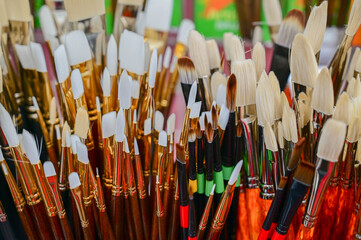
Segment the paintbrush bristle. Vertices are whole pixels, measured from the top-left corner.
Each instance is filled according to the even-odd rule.
[[[170,73],[173,73],[174,72],[176,67],[177,67],[178,57],[175,55],[173,55],[170,68]]]
[[[56,101],[54,96],[51,100],[50,104],[49,113],[49,120],[50,124],[54,125],[56,122],[57,114]]]
[[[197,78],[197,73],[195,69],[195,67],[192,60],[190,58],[186,57],[182,57],[178,59],[178,70],[180,79],[182,83],[188,84],[192,84]]]
[[[70,173],[68,177],[69,185],[70,189],[73,189],[79,187],[81,184],[78,173],[74,172]]]
[[[176,116],[173,112],[168,118],[167,121],[167,135],[169,135],[173,134],[175,130],[175,126]]]
[[[146,136],[150,134],[151,132],[151,118],[147,118],[144,122],[144,135]]]
[[[211,111],[212,125],[215,130],[218,126],[218,116],[217,111],[215,106],[212,106]]]
[[[252,59],[255,65],[256,73],[256,77],[257,83],[263,71],[265,71],[266,63],[266,58],[265,49],[261,43],[259,42],[257,42],[254,46],[252,50]]]
[[[31,164],[34,165],[40,162],[40,155],[39,153],[37,144],[35,140],[34,136],[24,129],[22,134],[23,148],[24,151]]]
[[[188,136],[188,142],[195,142],[196,136],[196,131],[193,129],[189,129]]]
[[[62,147],[70,147],[68,146],[67,145],[66,139],[66,135],[67,131],[69,135],[70,130],[70,127],[67,122],[66,120],[65,122],[62,129],[62,138],[61,136],[62,142]]]
[[[355,0],[353,3],[351,10],[349,15],[348,24],[345,31],[345,34],[350,36],[354,36],[356,33],[360,25],[361,21],[361,13],[360,15],[361,9],[361,1],[359,0]]]
[[[77,154],[78,161],[79,161],[84,164],[88,164],[89,162],[88,154],[88,150],[86,146],[86,145],[80,142],[76,142]]]
[[[290,105],[286,95],[283,90],[281,93],[281,100],[282,110],[285,106],[289,107]]]
[[[124,109],[129,109],[131,106],[131,80],[128,74],[127,75],[127,71],[124,70],[121,75],[120,78],[118,86],[118,99],[120,103],[120,107],[121,107]]]
[[[318,71],[317,63],[315,57],[315,55],[311,46],[305,37],[301,34],[297,34],[292,44],[291,58],[290,65],[292,81],[298,84],[309,87],[313,88],[315,83]]]
[[[237,85],[237,80],[235,74],[231,74],[228,79],[227,84],[227,88],[226,99],[227,107],[230,111],[231,112],[235,112],[236,108],[236,103]]]
[[[205,125],[206,127],[205,131],[206,135],[206,136],[208,143],[212,143],[213,139],[213,134],[214,132],[212,127],[212,123],[210,122],[209,122]]]
[[[245,52],[243,42],[238,36],[234,35],[233,36],[231,40],[231,48],[232,50],[230,52],[230,59],[232,63],[237,61],[241,61],[245,60]]]
[[[176,144],[176,155],[177,161],[183,164],[186,164],[185,159],[184,146],[180,145],[181,144]]]
[[[59,83],[62,83],[69,77],[70,73],[70,67],[64,45],[61,45],[55,50],[54,55],[54,59],[57,76]]]
[[[262,2],[265,16],[267,23],[270,26],[278,26],[281,24],[282,20],[282,13],[281,6],[279,0],[263,0]]]
[[[84,139],[86,140],[89,129],[89,116],[87,110],[82,107],[79,107],[77,110],[75,121],[74,132],[75,134]]]
[[[167,133],[164,131],[160,131],[158,140],[158,144],[163,147],[166,147],[167,145]]]
[[[351,99],[355,99],[356,98],[361,97],[361,88],[360,75],[357,75],[357,79],[356,80],[353,76],[351,79],[348,84],[346,92],[347,92]]]
[[[200,124],[200,119],[198,122],[197,120],[197,125],[196,132],[197,138],[202,138],[203,135]]]
[[[0,125],[3,132],[3,134],[4,134],[9,146],[12,147],[19,145],[19,139],[14,125],[12,121],[12,119],[10,115],[1,103],[0,104]]]
[[[45,176],[48,177],[56,176],[56,172],[53,164],[51,161],[45,161],[43,165]]]
[[[40,26],[45,40],[48,41],[49,38],[58,36],[57,35],[57,30],[54,19],[51,12],[50,8],[45,4],[39,10],[38,15],[39,13]]]
[[[113,35],[111,35],[108,42],[106,57],[106,61],[107,67],[109,71],[110,75],[114,76],[117,75],[118,66],[118,59],[117,52],[118,54],[117,45],[115,39]]]
[[[157,49],[154,49],[151,56],[149,71],[149,78],[148,76],[149,82],[149,86],[150,88],[154,88],[155,84],[156,77],[158,64],[157,53]]]
[[[77,150],[77,143],[80,142],[81,142],[79,136],[78,136],[74,134],[70,136],[71,143],[72,153],[76,155],[77,155],[78,151]]]
[[[220,84],[217,89],[216,102],[218,106],[222,106],[224,104],[225,106],[226,102],[226,98],[227,92],[226,84]]]
[[[356,48],[353,56],[352,59],[351,65],[353,64],[354,66],[353,68],[350,66],[349,72],[350,71],[349,75],[352,76],[353,76],[354,72],[354,70],[358,72],[359,74],[361,71],[361,59],[360,48]]]
[[[77,30],[67,33],[65,39],[65,46],[67,53],[69,64],[72,66],[91,60],[91,50],[87,39],[84,32],[82,31]]]
[[[136,19],[134,29],[135,27],[135,31],[137,34],[144,35],[145,31],[146,17],[145,11],[138,11]]]
[[[191,110],[189,118],[191,119],[198,118],[200,114],[202,103],[200,100],[199,102],[195,102],[191,107]]]
[[[210,69],[217,69],[220,67],[221,57],[220,59],[220,54],[217,43],[214,39],[211,39],[206,41],[207,50],[208,56],[209,65]]]
[[[297,9],[292,9],[286,16],[282,22],[277,36],[276,43],[277,44],[284,47],[289,48],[291,45],[296,35],[296,34],[301,33],[304,31],[304,25],[305,17],[303,12]]]
[[[168,46],[165,51],[163,62],[163,68],[167,69],[169,68],[172,52],[172,50],[170,46]]]
[[[74,69],[71,74],[71,85],[74,99],[77,99],[81,97],[84,93],[84,89],[83,82],[80,71],[79,69]]]
[[[30,46],[26,45],[23,45],[15,44],[15,49],[21,65],[23,69],[35,69],[36,67],[35,61],[34,61]]]
[[[326,115],[332,115],[333,109],[334,100],[333,91],[333,87],[330,73],[328,69],[329,68],[322,68],[321,72],[318,74],[313,92],[311,102],[311,107],[318,112],[322,113]]]
[[[275,135],[272,129],[270,124],[267,122],[266,121],[264,128],[264,140],[266,148],[267,149],[273,152],[277,152],[278,151],[277,142]]]
[[[298,139],[297,132],[297,125],[295,113],[291,107],[285,106],[283,111],[282,120],[283,134],[284,138],[288,141],[292,141],[293,143],[297,143]]]
[[[154,121],[154,128],[157,132],[161,132],[163,129],[164,121],[164,117],[162,113],[163,112],[157,111],[155,112]]]
[[[347,125],[349,124],[350,120],[351,105],[350,101],[349,96],[346,92],[343,92],[336,102],[336,104],[332,118],[343,122]]]
[[[147,73],[149,70],[150,58],[150,54],[151,52],[148,39],[146,41],[145,39],[144,46],[144,70],[145,72],[143,73]]]
[[[116,112],[114,111],[107,113],[102,116],[102,132],[103,138],[107,138],[112,136],[115,134],[116,126]]]
[[[347,133],[347,137],[346,138],[348,142],[352,143],[356,142],[360,139],[361,129],[361,120],[359,116],[354,115],[354,116],[351,117],[351,120],[348,129]]]
[[[284,139],[283,130],[282,123],[280,120],[277,124],[277,137],[278,145],[280,149],[284,149]]]
[[[53,56],[54,54],[54,53],[56,50],[60,45],[59,39],[55,37],[52,37],[48,39],[48,41],[51,53],[52,53]]]
[[[161,72],[162,68],[163,56],[164,55],[160,54],[159,55],[157,62],[158,63],[157,68],[157,72]]]
[[[105,6],[104,2],[96,0],[79,0],[75,1],[69,0],[64,0],[64,5],[67,12],[67,17],[70,22],[74,22],[82,20],[91,18],[98,15],[102,15],[105,14]]]
[[[195,30],[192,30],[189,35],[188,41],[189,55],[193,62],[197,73],[198,78],[201,78],[205,76],[210,76],[210,70],[208,58],[207,49],[206,43],[204,38],[200,33]]]
[[[268,122],[272,125],[273,125],[275,118],[275,99],[271,83],[268,78],[267,74],[264,71],[263,74],[262,74],[256,90],[256,105],[257,115],[258,125],[263,126],[267,122]]]
[[[10,1],[6,1],[6,6],[8,17],[9,20],[23,22],[28,22],[33,20],[31,13],[29,1],[25,0],[12,0]]]
[[[326,28],[327,18],[327,11],[328,3],[327,1],[323,1],[319,6],[315,6],[313,7],[308,19],[304,32],[305,37],[307,38],[315,53],[317,53],[320,51],[324,36]]]
[[[223,104],[221,107],[221,109],[219,115],[218,123],[219,127],[223,130],[225,130],[228,122],[229,117],[229,113],[230,113],[228,108]]]
[[[236,183],[237,180],[241,170],[243,164],[243,160],[242,160],[238,162],[234,168],[228,182],[228,185],[232,185]]]
[[[332,119],[327,120],[322,129],[318,145],[317,153],[317,157],[323,159],[334,162],[337,162],[340,154],[343,148],[344,143],[346,135],[346,124],[342,122]],[[359,137],[360,131],[360,119],[357,120],[358,126],[354,130],[358,129],[358,134],[354,134]]]
[[[199,121],[201,131],[205,131],[205,118],[206,114],[204,111],[199,118],[199,119],[198,123]]]
[[[310,122],[313,115],[313,110],[310,105],[299,100],[298,102],[299,120],[299,124],[300,128],[302,128],[304,127]]]
[[[111,93],[111,91],[112,85],[109,71],[107,67],[105,67],[103,73],[101,80],[101,85],[104,97],[110,97]]]
[[[217,96],[217,93],[219,85],[223,84],[225,85],[227,84],[227,80],[225,75],[218,71],[212,74],[211,80],[211,84],[212,96]]]
[[[235,74],[237,81],[236,107],[252,105],[256,103],[256,86],[257,82],[256,77],[256,71],[255,66],[253,61],[249,59],[242,61],[232,62],[232,67],[231,65],[232,70],[231,72]]]
[[[61,136],[60,127],[59,125],[55,125],[55,130],[56,138],[57,140],[61,140]]]
[[[281,101],[281,92],[279,82],[276,75],[275,75],[273,71],[272,70],[269,74],[269,80],[271,83],[272,88],[275,100],[275,119],[280,119],[282,116],[283,107]]]
[[[47,68],[44,54],[41,44],[32,42],[30,42],[30,46],[33,58],[35,63],[35,67],[38,72],[47,72]]]
[[[131,98],[134,99],[139,99],[140,89],[140,85],[138,81],[136,80],[132,80],[131,83]]]
[[[144,53],[145,55],[144,46],[144,37],[128,30],[124,30],[124,31],[121,35],[119,45],[119,52],[118,54],[120,67],[126,70],[139,75],[143,75],[145,71],[144,66]],[[138,64],[142,62],[143,64]]]
[[[180,24],[177,37],[177,42],[178,42],[186,46],[187,46],[188,39],[189,33],[190,31],[195,29],[195,25],[194,25],[193,21],[192,21],[188,19],[183,19]]]
[[[315,170],[315,166],[311,163],[309,162],[301,161],[301,162],[297,168],[294,175],[294,179],[306,185],[309,185],[309,187],[312,183],[313,178]]]
[[[287,168],[289,171],[293,171],[297,166],[301,157],[301,155],[305,146],[306,140],[305,138],[301,138],[296,144],[293,150],[290,158],[287,164]]]
[[[125,128],[125,122],[124,113],[122,108],[120,108],[116,117],[115,128],[115,138],[116,142],[121,142],[123,141],[125,137],[125,132],[124,134]],[[103,135],[104,137],[104,132]]]
[[[252,39],[252,45],[255,46],[258,42],[262,42],[263,38],[263,32],[261,26],[255,26],[253,30]]]
[[[163,0],[148,0],[146,6],[145,13],[146,11],[146,17],[145,23],[146,21],[146,28],[147,28],[163,32],[168,32],[170,28],[170,26],[173,10],[173,1]]]
[[[227,61],[230,61],[231,59],[231,55],[232,47],[231,40],[234,35],[233,33],[229,32],[225,33],[224,32],[223,38],[223,42],[225,57]]]

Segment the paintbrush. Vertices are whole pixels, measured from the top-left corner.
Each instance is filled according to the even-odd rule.
[[[217,71],[212,75],[211,82],[212,95],[216,96],[215,102],[216,101],[217,112],[219,113],[222,105],[226,105],[226,94],[227,88],[226,90],[227,83],[227,79],[225,75]]]
[[[280,26],[279,32],[275,40],[274,49],[270,70],[274,72],[280,82],[280,86],[281,90],[285,89],[287,85],[288,78],[290,74],[289,52],[292,44],[295,37],[297,33],[302,33],[304,29],[304,14],[299,10],[294,9],[289,12],[282,22]]]
[[[178,144],[177,145],[177,166],[179,187],[180,207],[180,223],[181,239],[186,240],[184,239],[188,239],[188,232],[189,220],[188,218],[189,212],[188,191],[187,176],[186,169],[186,165],[184,151],[184,147]]]
[[[155,93],[154,98],[157,111],[159,108],[160,110],[160,106],[162,99],[163,91],[166,84],[166,75],[167,75],[170,64],[172,52],[171,48],[168,46],[165,51],[164,55],[162,68],[158,78],[157,77],[158,81],[156,81],[154,91],[155,89]]]
[[[192,129],[190,129],[188,133],[188,144],[189,164],[189,181],[188,183],[190,188],[195,192],[197,191],[197,174],[196,155],[196,141],[195,143],[196,137],[196,131]],[[192,193],[192,197],[193,199],[193,195]]]
[[[190,240],[196,240],[197,238],[196,234],[197,232],[197,227],[196,216],[195,205],[194,201],[193,192],[190,186],[189,204],[189,221],[188,238]]]
[[[59,186],[58,186],[60,191],[65,191],[68,185],[68,182],[67,175],[74,171],[74,167],[73,156],[71,150],[70,128],[67,122],[65,122],[65,123],[62,130],[62,145],[61,152],[60,165],[58,178]]]
[[[161,197],[160,186],[158,175],[156,177],[156,187],[155,185],[156,193],[156,208],[157,224],[156,224],[158,227],[158,239],[162,240],[165,239],[166,239],[164,216],[165,218],[164,213],[163,206]],[[155,224],[154,221],[153,224]]]
[[[313,237],[314,229],[318,216],[320,208],[324,195],[329,184],[329,182],[343,147],[346,135],[346,124],[337,120],[330,119],[325,124],[320,137],[318,146],[317,155],[315,175],[309,197],[303,222],[297,234],[297,238],[302,239],[309,239]]]
[[[214,155],[214,145],[213,147],[214,131],[212,125],[212,119],[209,120],[209,123],[208,120],[207,114],[204,119],[205,131],[206,140],[205,143],[205,165],[206,173],[205,180],[206,178],[205,187],[205,201],[207,200],[214,184],[214,179],[213,175],[214,171],[214,159],[213,161]]]
[[[56,206],[57,212],[61,227],[63,235],[66,239],[74,239],[71,227],[68,220],[61,196],[60,195],[58,188],[58,182],[57,182],[55,169],[53,165],[50,161],[47,161],[43,164],[45,176],[47,179],[47,181],[51,194]]]
[[[232,200],[234,194],[235,184],[237,180],[239,174],[242,167],[243,161],[239,161],[233,170],[227,186],[222,196],[220,203],[219,203],[212,222],[210,231],[209,231],[207,235],[207,239],[218,239],[220,236],[229,211],[231,206]]]
[[[207,53],[209,62],[209,66],[211,71],[211,75],[213,75],[213,73],[219,71],[223,71],[220,69],[221,63],[221,59],[217,43],[214,39],[211,39],[206,41]],[[212,94],[213,97],[217,96]]]
[[[190,31],[195,29],[195,26],[192,20],[188,19],[182,19],[178,30],[177,41],[176,46],[175,44],[174,54],[178,59],[182,57],[186,54],[187,48],[188,38]]]
[[[132,141],[132,136],[131,127],[132,122],[131,107],[131,78],[127,73],[127,71],[123,71],[120,77],[118,88],[118,94],[119,106],[123,109],[124,113],[125,125],[125,134],[129,143],[133,142]]]
[[[39,15],[40,27],[47,45],[48,49],[52,56],[52,60],[54,60],[53,57],[53,50],[57,50],[53,48],[53,43],[57,41],[59,45],[59,42],[57,38],[58,34],[58,31],[55,20],[51,11],[52,11],[49,6],[45,4],[46,5],[44,5],[40,7],[38,15]]]
[[[179,142],[181,145],[185,145],[188,137],[189,123],[189,119],[191,111],[191,108],[195,102],[196,98],[197,88],[197,83],[195,82],[194,81],[191,87],[187,103],[187,107],[183,122],[182,129]]]
[[[102,109],[104,114],[108,113],[114,110],[116,108],[113,106],[118,106],[117,102],[116,101],[114,105],[113,102],[114,96],[117,96],[117,92],[113,94],[112,93],[113,87],[114,82],[111,81],[115,79],[111,79],[110,73],[108,68],[106,67],[105,66],[102,76],[101,81],[102,92],[103,98],[102,100],[103,104],[103,108]],[[116,89],[118,89],[118,84],[115,80],[116,86],[117,84]]]
[[[7,164],[1,151],[0,152],[0,162],[2,171],[9,188],[10,192],[23,227],[26,234],[29,239],[34,240],[38,238],[37,228],[38,227],[33,224],[31,213],[30,213],[28,205],[25,204],[25,201],[23,196]]]
[[[205,187],[204,166],[204,137],[203,139],[204,133],[204,118],[200,117],[197,123],[196,134],[197,139],[196,140],[196,148],[197,148],[196,152],[197,156],[197,196],[196,201],[197,221],[199,222],[203,213],[203,211],[205,207],[204,203],[205,203],[204,199]]]
[[[271,125],[267,122],[266,121],[264,128],[264,139],[266,152],[265,154],[266,160],[265,158],[266,164],[271,164],[272,173],[272,177],[274,184],[269,184],[274,186],[261,186],[264,187],[269,188],[270,192],[263,192],[261,194],[265,193],[265,200],[269,200],[269,199],[274,197],[274,189],[271,188],[277,187],[280,180],[280,171],[281,173],[280,164],[281,164],[278,155],[278,149],[276,137],[274,132],[271,127]],[[264,215],[265,217],[267,213],[271,203],[270,201],[263,201],[264,205],[263,207],[264,211]],[[268,169],[267,167],[262,169],[265,173]],[[268,193],[270,193],[269,197],[268,195],[267,197]],[[270,173],[266,173],[264,174],[268,174]]]
[[[216,184],[214,184],[211,191],[207,201],[207,203],[200,219],[197,231],[197,239],[204,239],[204,235],[206,230],[207,225],[209,216],[212,208],[214,195],[215,185]]]
[[[229,119],[230,113],[229,109],[227,108],[225,104],[222,104],[220,110],[218,120],[218,132],[220,145],[221,147],[223,143],[223,139],[227,124]]]
[[[2,236],[6,239],[16,239],[14,232],[8,220],[8,217],[3,206],[1,202],[0,203],[0,232]]]
[[[178,172],[177,167],[178,163],[175,164],[174,173],[174,184],[173,189],[172,204],[170,214],[170,221],[169,219],[170,224],[169,231],[167,231],[168,236],[168,240],[174,239],[178,237],[179,237],[180,216],[180,211],[179,190]]]
[[[147,118],[144,122],[144,135],[139,143],[142,143],[140,149],[143,149],[140,152],[141,159],[142,161],[143,171],[145,183],[146,188],[148,188],[150,183],[151,162],[151,151],[152,127],[152,122],[151,118]]]
[[[242,39],[235,35],[234,34],[230,40],[230,48],[231,48],[230,52],[231,68],[233,68],[232,65],[234,62],[241,61],[245,60],[245,55],[244,44]]]
[[[188,106],[191,88],[197,78],[197,74],[193,63],[192,60],[186,57],[183,57],[178,59],[178,67],[179,75],[181,83],[182,90],[186,105]],[[198,92],[197,95],[198,97]]]
[[[349,95],[351,99],[355,99],[361,96],[361,86],[360,75],[357,75],[357,77],[352,77],[348,84],[346,91],[348,95]]]
[[[259,42],[258,42],[253,46],[252,53],[252,59],[255,65],[256,73],[256,78],[257,82],[258,82],[260,78],[263,71],[265,71],[266,67],[266,55],[264,46]]]
[[[231,53],[232,49],[231,46],[231,40],[234,34],[230,32],[227,32],[223,34],[223,42],[224,52],[225,58],[227,62],[227,64],[230,70],[231,62]]]
[[[116,108],[118,104],[117,102],[118,84],[118,53],[117,44],[115,39],[113,35],[111,35],[108,41],[107,47],[106,58],[106,65],[109,71],[110,79],[110,86],[111,91],[110,98],[110,111],[113,110],[119,110]]]
[[[277,37],[280,30],[280,26],[282,23],[282,11],[281,6],[279,1],[275,0],[263,0],[262,3],[264,11],[265,17],[273,42],[276,42]]]

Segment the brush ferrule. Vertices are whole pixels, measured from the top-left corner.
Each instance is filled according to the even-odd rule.
[[[213,99],[212,96],[210,81],[210,80],[209,76],[203,76],[200,78],[198,78],[198,91],[200,95],[202,100],[202,104],[205,104],[205,108],[208,112],[211,108]]]
[[[199,224],[199,230],[202,231],[206,229],[209,216],[211,209],[213,201],[213,199],[214,195],[210,195],[207,202],[205,209],[204,209],[202,217]]]
[[[260,191],[260,196],[262,199],[269,200],[274,198],[275,194],[274,186],[273,185],[269,185],[263,184],[261,182],[260,186],[261,192]]]
[[[133,165],[130,158],[130,154],[129,153],[125,153],[126,163],[127,180],[128,186],[128,191],[130,196],[132,196],[136,194],[136,186],[134,174],[133,167]]]
[[[89,206],[91,203],[92,194],[90,190],[89,170],[89,164],[85,164],[79,161],[78,163],[79,165],[78,172],[80,181],[81,181],[82,186],[83,200],[85,206]]]
[[[122,182],[122,172],[124,171],[124,167],[123,148],[123,142],[116,142],[115,147],[115,158],[114,169],[114,173],[112,181],[112,195],[115,196],[120,196],[123,191]]]
[[[186,110],[183,122],[182,131],[181,131],[179,144],[184,145],[185,145],[186,142],[188,137],[189,122],[189,118],[191,109],[187,107]]]
[[[157,174],[159,177],[158,182],[159,180],[159,187],[161,192],[163,189],[163,185],[164,179],[163,181],[164,171],[164,166],[167,160],[167,155],[168,157],[167,151],[167,147],[165,147],[158,145],[158,163]]]
[[[353,177],[352,179],[354,168],[354,164],[357,146],[357,142],[352,142],[354,143],[348,142],[347,139],[344,147],[343,164],[343,168],[341,176],[341,180],[342,186],[345,189],[351,188],[351,186],[353,182]]]
[[[245,165],[246,167],[246,173],[249,178],[257,178],[258,180],[259,172],[259,166],[257,162],[257,159],[255,146],[256,146],[254,138],[254,131],[256,127],[255,124],[256,126],[255,116],[251,116],[244,118],[241,120],[242,124],[242,137],[244,140],[244,150],[245,151],[241,152],[242,159],[244,159],[247,164]]]
[[[144,179],[143,174],[140,157],[139,155],[135,155],[135,164],[136,168],[137,182],[137,187],[138,191],[139,199],[143,199],[147,197],[147,193],[146,191]],[[164,187],[165,188],[166,188],[165,184]],[[169,162],[168,164],[170,164]]]
[[[221,230],[223,227],[226,221],[229,210],[231,206],[233,196],[235,188],[235,184],[231,185],[227,185],[227,186],[223,194],[220,202],[215,213],[213,222],[212,223],[212,228],[216,230]]]
[[[112,170],[114,166],[114,159],[115,154],[114,149],[114,136],[112,136],[108,138],[103,138],[103,142],[104,148],[103,152],[104,156],[103,169],[103,179],[105,184],[110,185],[112,184],[112,180],[113,176],[112,175],[113,171]]]
[[[81,224],[82,227],[84,228],[88,227],[89,223],[89,221],[86,215],[85,208],[85,207],[82,200],[83,199],[82,195],[82,191],[80,186],[70,190],[72,194],[72,195],[75,201],[75,202],[78,212]]]
[[[149,44],[150,50],[152,50],[156,48],[158,49],[158,54],[164,54],[164,51],[166,44],[168,36],[168,32],[166,32],[158,31],[154,29],[147,28],[145,29],[144,38],[149,40]]]
[[[54,197],[53,199],[55,203],[59,218],[64,218],[65,214],[66,214],[65,210],[63,206],[63,202],[62,201],[59,193],[58,186],[56,179],[56,176],[49,176],[51,177],[47,177],[48,183],[52,192]]]

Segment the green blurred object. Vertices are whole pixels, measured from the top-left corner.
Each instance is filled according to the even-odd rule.
[[[262,3],[261,12],[261,26],[262,30],[263,42],[270,42],[271,40],[271,38],[268,26],[266,23],[266,21],[263,9],[263,5]]]
[[[113,32],[114,13],[113,4],[112,5],[112,0],[104,0],[105,2],[105,8],[106,14],[105,12],[106,24],[106,31],[107,35],[111,35]]]
[[[284,14],[284,16],[290,11],[293,9],[298,9],[302,11],[305,11],[305,1],[307,0],[288,0],[287,3],[286,10],[286,14]]]
[[[182,13],[183,6],[182,8],[182,0],[174,0],[173,14],[171,22],[171,26],[174,27],[178,27],[180,25],[182,18],[183,14]]]
[[[44,6],[44,0],[35,0],[34,3],[34,10],[35,14],[34,18],[35,28],[40,28],[40,22],[38,13],[40,8],[41,8],[43,4]]]
[[[195,0],[194,11],[194,20],[196,29],[206,37],[213,38],[222,39],[224,32],[232,32],[239,35],[239,27],[237,14],[235,5],[232,0]]]

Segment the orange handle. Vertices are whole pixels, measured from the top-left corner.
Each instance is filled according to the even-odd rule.
[[[237,212],[238,219],[237,220],[236,240],[250,240],[249,231],[247,211],[246,204],[246,195],[244,192],[240,192],[239,194],[239,198]]]
[[[300,227],[296,237],[296,240],[312,240],[314,235],[314,228],[308,228],[306,227],[302,224]]]
[[[253,189],[248,189],[247,187],[246,192],[246,204],[247,212],[249,227],[249,231],[250,239],[253,240],[257,240],[259,234],[261,230],[262,222],[262,207],[260,201],[260,190],[259,188]]]

